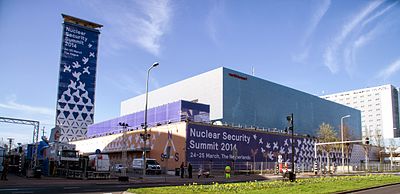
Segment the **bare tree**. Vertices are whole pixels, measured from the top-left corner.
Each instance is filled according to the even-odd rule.
[[[389,166],[391,166],[391,170],[393,170],[393,153],[397,150],[398,146],[394,138],[390,139],[388,148],[390,153],[390,161],[391,165]]]
[[[375,132],[374,133],[372,138],[373,140],[373,144],[377,146],[378,150],[378,154],[380,162],[379,169],[380,172],[382,169],[383,160],[384,154],[384,145],[382,131],[377,129],[373,131]]]
[[[352,130],[347,126],[349,125],[344,124],[343,127],[343,135],[344,141],[352,140],[353,138],[353,134],[350,132],[354,131]],[[345,158],[347,165],[348,171],[349,169],[349,162],[350,158],[349,157],[350,153],[350,149],[351,145],[348,143],[347,143],[343,145],[344,147]],[[344,165],[343,163],[342,165]]]
[[[318,133],[318,137],[321,142],[333,142],[337,141],[337,134],[332,126],[328,124],[324,123],[322,123],[319,128]],[[327,160],[328,168],[330,171],[330,155],[331,151],[335,149],[338,146],[336,145],[323,145],[322,148],[326,153],[327,155]]]

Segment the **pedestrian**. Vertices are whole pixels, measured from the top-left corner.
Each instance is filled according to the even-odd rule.
[[[203,172],[203,167],[204,166],[200,165],[198,173],[198,179],[202,176]]]
[[[1,178],[1,180],[5,180],[6,181],[8,180],[7,177],[8,172],[9,168],[9,158],[7,157],[5,157],[5,160],[3,162],[3,170]]]
[[[225,177],[226,179],[230,179],[231,175],[231,167],[228,165],[230,164],[226,165],[225,170]]]
[[[181,174],[181,178],[184,178],[184,170],[185,172],[184,166],[184,162],[182,162],[180,168]]]
[[[188,166],[188,172],[189,178],[192,178],[192,169],[193,171],[191,163],[189,161]]]

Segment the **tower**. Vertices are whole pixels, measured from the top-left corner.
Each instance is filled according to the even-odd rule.
[[[59,79],[56,112],[56,128],[60,128],[58,141],[66,142],[75,140],[86,135],[88,125],[93,124],[94,112],[95,88],[96,77],[97,57],[98,41],[101,25],[63,14],[62,15],[64,20],[59,74]]]

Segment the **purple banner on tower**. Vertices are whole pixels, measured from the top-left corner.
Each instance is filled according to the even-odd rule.
[[[99,32],[98,30],[67,22],[64,23],[60,66],[58,92],[57,99],[56,126],[60,127],[60,141],[70,141],[85,136],[88,125],[93,124],[95,92],[96,74],[97,52],[98,44]]]
[[[292,153],[291,146],[291,136],[280,133],[270,133],[254,130],[246,130],[217,126],[204,125],[189,123],[187,130],[187,138],[186,143],[187,149],[186,156],[187,160],[191,162],[207,161],[224,162],[234,160],[240,162],[249,161],[262,162],[260,161],[276,162],[279,155],[281,156],[284,162],[290,162]],[[294,149],[296,154],[294,158],[296,162],[312,163],[314,155],[314,140],[310,138],[295,136],[295,145]]]

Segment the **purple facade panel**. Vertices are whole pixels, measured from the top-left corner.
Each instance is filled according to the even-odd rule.
[[[118,123],[125,123],[129,125],[128,129],[141,129],[144,122],[144,111],[138,112],[116,118],[106,121],[94,124],[89,126],[87,134],[87,137],[91,137],[95,136],[106,135],[117,133],[121,133],[123,129]],[[148,126],[155,126],[161,124],[165,124],[174,122],[178,122],[186,119],[185,115],[182,115],[183,112],[187,112],[188,107],[183,111],[182,101],[175,102],[160,106],[154,108],[148,109]],[[191,107],[204,109],[209,110],[208,105],[199,104],[196,106]],[[186,105],[196,104],[194,103],[188,102],[184,101]],[[199,110],[195,111],[189,110],[192,112],[199,112]]]

